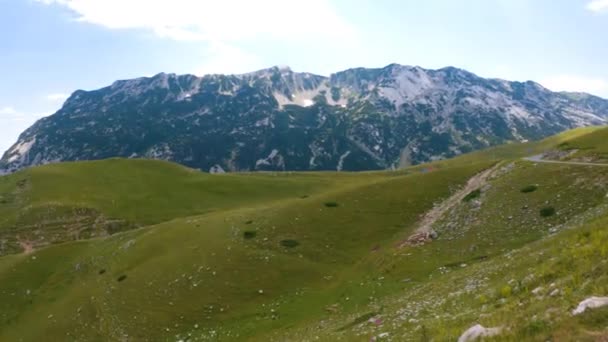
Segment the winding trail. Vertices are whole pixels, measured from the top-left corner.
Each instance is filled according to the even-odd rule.
[[[414,245],[423,243],[432,239],[432,227],[434,223],[455,206],[462,202],[465,197],[472,192],[483,187],[487,183],[487,179],[499,168],[500,164],[497,164],[492,167],[481,172],[469,179],[464,187],[439,204],[435,206],[425,214],[422,220],[418,223],[418,227],[412,235],[401,245]]]
[[[498,164],[490,168],[481,172],[470,178],[464,187],[439,204],[426,213],[422,219],[418,224],[418,228],[414,232],[407,240],[399,246],[412,245],[416,245],[423,244],[433,239],[432,235],[433,233],[432,227],[441,217],[458,204],[470,193],[482,187],[487,183],[487,179],[497,170],[500,164]],[[589,166],[608,167],[608,163],[577,162],[571,161],[567,161],[549,160],[543,159],[543,154],[522,158],[522,160],[537,163],[543,163],[582,166]]]
[[[423,244],[433,239],[433,232],[432,228],[435,223],[450,210],[461,202],[471,192],[481,188],[487,183],[487,179],[497,170],[500,164],[494,166],[481,172],[470,178],[464,187],[439,204],[435,206],[427,212],[419,223],[417,228],[412,235],[409,236],[407,240],[401,243],[400,247],[408,245],[418,245]],[[608,167],[608,163],[577,162],[571,161],[567,161],[549,160],[543,159],[543,154],[522,158],[522,160],[537,163],[543,163],[582,166],[591,166]]]
[[[564,161],[554,160],[550,160],[542,159],[544,155],[540,154],[539,155],[535,155],[530,157],[522,158],[524,160],[532,162],[541,163],[559,164],[570,165],[589,166],[593,166],[608,167],[608,163],[603,163],[581,162]]]

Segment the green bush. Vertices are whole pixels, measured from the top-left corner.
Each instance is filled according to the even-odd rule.
[[[257,236],[257,232],[255,231],[246,231],[243,233],[243,237],[246,239],[252,239],[256,237]]]
[[[299,246],[300,243],[296,240],[288,239],[284,240],[283,240],[279,243],[283,246],[287,248],[293,248]]]
[[[328,202],[324,203],[326,207],[337,207],[340,205],[336,202]]]
[[[556,209],[553,207],[545,207],[540,210],[540,215],[543,217],[550,217],[555,215],[556,213]]]
[[[468,202],[474,199],[479,198],[481,194],[481,190],[480,189],[476,189],[465,196],[463,199],[464,202]]]
[[[534,192],[538,189],[538,185],[529,185],[521,189],[521,192],[524,193],[529,193]]]
[[[512,288],[508,285],[505,285],[500,291],[501,296],[504,298],[509,298],[511,296],[512,292]]]
[[[116,281],[120,282],[124,281],[127,277],[127,275],[122,275],[116,279],[118,280]]]

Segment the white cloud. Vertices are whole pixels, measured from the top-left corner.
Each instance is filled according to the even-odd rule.
[[[0,115],[5,116],[11,116],[16,115],[18,114],[16,110],[12,107],[3,107],[1,108],[0,109]]]
[[[50,94],[45,96],[45,99],[52,102],[62,102],[66,100],[69,96],[69,94],[61,93],[53,93],[55,94]]]
[[[339,39],[346,39],[354,35],[354,30],[334,9],[328,0],[223,0],[219,1],[189,0],[35,0],[48,6],[53,4],[66,7],[74,13],[78,21],[99,25],[112,29],[141,29],[151,31],[161,37],[177,40],[224,41],[234,41],[260,37],[278,39],[297,39],[314,35],[322,38]]]
[[[598,95],[608,96],[608,81],[597,78],[590,78],[573,75],[558,75],[558,76],[547,78],[540,82],[544,86],[554,91],[568,91],[585,92]]]
[[[596,12],[600,12],[606,10],[608,10],[608,0],[593,0],[587,4],[586,8],[591,11]]]
[[[253,54],[231,45],[216,42],[211,44],[203,57],[205,61],[194,73],[200,76],[201,75],[219,73],[225,74],[238,73],[245,73],[264,68],[265,66],[262,60]]]

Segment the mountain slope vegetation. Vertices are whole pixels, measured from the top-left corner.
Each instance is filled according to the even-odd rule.
[[[606,310],[598,309],[574,317],[571,312],[585,297],[607,295],[605,274],[608,167],[544,163],[520,159],[588,139],[599,142],[606,129],[588,128],[568,132],[542,141],[502,146],[450,159],[394,171],[347,173],[261,173],[210,175],[163,161],[112,159],[90,162],[61,163],[23,170],[0,178],[0,229],[4,256],[0,257],[0,340],[23,341],[53,340],[266,341],[395,341],[454,340],[476,323],[503,329],[496,341],[595,341],[608,336]],[[471,178],[485,171],[490,173],[476,189],[448,204],[423,237],[415,235],[425,215],[453,198]]]

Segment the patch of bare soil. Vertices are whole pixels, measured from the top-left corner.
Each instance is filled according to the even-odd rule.
[[[487,182],[488,178],[498,169],[498,165],[479,173],[469,179],[464,187],[426,213],[422,219],[418,224],[418,228],[416,230],[401,246],[402,247],[408,245],[420,245],[430,241],[437,237],[432,228],[435,222],[437,222],[444,214],[463,201],[466,196],[472,192],[483,187]]]

